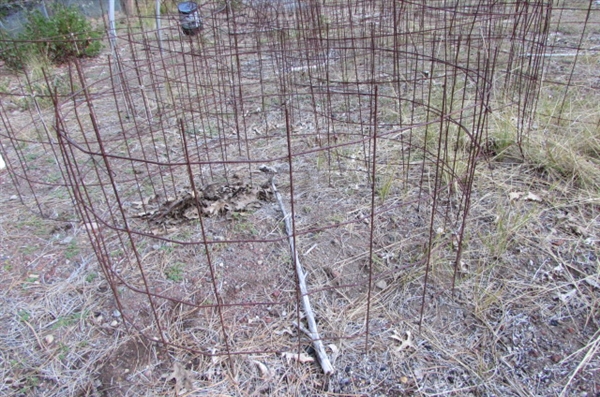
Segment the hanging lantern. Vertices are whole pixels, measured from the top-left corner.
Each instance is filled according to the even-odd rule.
[[[178,9],[180,18],[180,22],[182,30],[185,35],[190,35],[192,36],[202,29],[202,22],[198,10],[197,3],[190,1],[178,3]]]

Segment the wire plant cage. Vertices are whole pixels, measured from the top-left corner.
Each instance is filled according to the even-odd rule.
[[[66,97],[55,96],[51,109],[42,118],[34,105],[30,123],[15,127],[4,104],[1,115],[12,147],[3,149],[16,184],[35,196],[38,182],[29,172],[35,161],[21,161],[27,141],[23,131],[43,130],[37,148],[51,152],[59,186],[68,186],[120,313],[130,329],[160,344],[215,357],[299,351],[317,340],[326,345],[342,343],[355,351],[366,351],[399,320],[417,324],[428,319],[432,294],[452,290],[463,257],[463,242],[469,238],[467,226],[475,168],[485,158],[490,111],[499,106],[518,105],[520,127],[525,134],[536,105],[551,8],[550,2],[444,1],[412,2],[366,1],[247,1],[199,7],[204,30],[188,36],[180,28],[176,9],[158,31],[144,22],[119,31],[117,45],[104,62],[75,61],[65,66],[68,86],[79,88]],[[304,299],[310,299],[320,334],[308,328]],[[410,291],[422,298],[405,301],[401,292]],[[397,310],[397,318],[384,317],[382,311]]]
[[[160,47],[153,31],[138,31],[121,38],[123,51],[110,59],[110,84],[94,82],[82,63],[72,64],[74,83],[84,88],[77,100],[57,106],[56,125],[70,184],[118,308],[131,328],[156,341],[208,355],[227,355],[290,351],[306,341],[298,333],[289,338],[274,338],[278,324],[295,321],[302,328],[301,300],[306,293],[315,302],[327,300],[340,311],[326,316],[317,309],[323,343],[349,338],[366,347],[369,339],[386,329],[387,324],[373,313],[382,296],[394,288],[404,268],[420,268],[421,286],[431,283],[450,289],[461,254],[474,170],[482,154],[482,143],[494,94],[509,85],[519,100],[526,101],[540,64],[520,65],[502,52],[529,46],[528,53],[542,50],[539,41],[522,39],[530,34],[543,37],[548,8],[543,2],[523,10],[513,4],[477,2],[456,3],[347,2],[246,2],[214,13],[199,36],[183,36],[176,23],[163,28]],[[414,322],[427,315],[425,300],[403,303]],[[308,291],[301,294],[295,269],[300,260],[309,273]],[[526,35],[515,37],[505,34],[507,23],[519,24]],[[527,68],[527,75],[505,73],[498,88],[497,77],[516,67]],[[276,199],[278,191],[283,198],[281,206]]]

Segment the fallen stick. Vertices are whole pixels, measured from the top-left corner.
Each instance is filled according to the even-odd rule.
[[[573,57],[581,55],[583,55],[582,52],[575,52],[573,53],[542,53],[540,54],[530,53],[523,54],[520,56],[525,57]]]
[[[271,180],[271,188],[278,202],[283,215],[287,235],[292,254],[295,255],[296,273],[297,273],[304,311],[309,329],[304,331],[312,340],[314,349],[317,355],[320,364],[325,374],[329,375],[333,373],[334,369],[328,357],[318,332],[316,323],[309,299],[306,284],[306,276],[304,272],[296,250],[295,249],[290,219],[285,208],[282,198],[276,187],[274,177]],[[301,330],[300,324],[298,326]]]

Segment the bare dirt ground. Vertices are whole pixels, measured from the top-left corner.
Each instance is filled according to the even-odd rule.
[[[521,163],[483,164],[478,172],[468,245],[454,294],[448,288],[449,268],[436,269],[430,283],[423,327],[417,327],[423,271],[401,265],[411,262],[398,252],[387,259],[396,269],[374,299],[369,354],[362,353],[364,339],[337,342],[336,374],[325,380],[314,363],[294,364],[275,354],[241,356],[234,359],[236,369],[231,369],[224,358],[207,359],[175,350],[165,350],[127,333],[80,224],[43,220],[19,204],[5,170],[1,176],[2,256],[2,393],[9,395],[172,395],[174,388],[185,390],[191,395],[411,395],[558,395],[568,383],[568,395],[595,395],[600,392],[598,352],[598,200],[558,181],[550,181]],[[361,294],[351,297],[328,290],[314,303],[324,320],[325,337],[335,341],[335,329],[360,331]],[[275,311],[271,313],[258,311],[241,320],[240,327],[252,332],[252,321],[266,322],[276,334],[295,334],[289,313]],[[324,270],[312,269],[309,274],[316,289],[332,282]],[[335,275],[354,277],[346,261],[336,261]],[[269,280],[266,294],[292,287]],[[317,246],[304,259],[310,264],[319,255]],[[186,328],[194,329],[194,315],[188,315]],[[221,257],[225,263],[235,262],[226,251]],[[349,237],[331,235],[331,242]],[[247,267],[237,258],[238,266]]]
[[[244,240],[238,243],[210,245],[222,303],[250,304],[225,308],[221,313],[231,328],[231,346],[248,354],[209,356],[224,349],[217,312],[161,301],[157,310],[169,341],[207,353],[201,354],[162,345],[140,334],[157,335],[140,295],[120,285],[116,292],[128,305],[120,312],[89,241],[84,223],[73,219],[67,196],[59,187],[36,192],[60,220],[45,220],[31,210],[31,198],[25,194],[23,206],[6,170],[0,171],[0,394],[9,396],[252,396],[256,395],[297,396],[600,396],[600,199],[592,170],[588,180],[572,171],[541,165],[530,152],[525,160],[497,127],[489,153],[477,166],[463,254],[453,290],[453,259],[457,244],[455,231],[440,226],[436,231],[422,322],[419,327],[425,273],[422,260],[428,240],[428,211],[418,206],[420,175],[415,170],[396,176],[381,202],[391,208],[375,219],[375,277],[370,306],[369,339],[364,337],[365,330],[369,189],[355,177],[350,150],[332,169],[345,169],[347,174],[323,171],[322,159],[298,159],[294,166],[297,198],[298,248],[308,273],[311,296],[321,331],[336,372],[326,378],[315,361],[297,362],[280,352],[296,352],[299,346],[310,360],[314,353],[307,338],[292,325],[297,318],[294,276],[278,204],[270,197],[248,210],[204,217],[207,235],[213,241]],[[194,217],[170,227],[147,222],[133,200],[124,207],[134,228],[151,234],[137,242],[147,270],[158,292],[191,303],[210,303],[213,285],[203,250],[186,242],[199,240],[201,231]],[[110,252],[123,279],[135,286],[139,276],[127,263],[128,251],[111,241]],[[268,145],[254,150],[267,152],[285,146],[283,134]],[[558,73],[565,68],[561,58],[549,66]],[[289,196],[289,182],[282,176],[280,191]],[[270,243],[251,241],[257,235],[278,240]],[[310,127],[299,121],[293,127],[299,132]],[[128,325],[124,318],[134,319],[140,333]],[[18,123],[20,109],[14,109],[10,115]],[[300,146],[315,145],[306,139],[294,143]],[[588,167],[593,170],[597,159],[590,155]],[[311,234],[314,226],[333,226]],[[577,32],[561,32],[565,41]],[[452,197],[440,196],[451,207]],[[266,177],[258,172],[257,183]]]

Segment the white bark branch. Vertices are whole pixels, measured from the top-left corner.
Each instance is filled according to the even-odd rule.
[[[334,369],[328,357],[323,344],[318,333],[317,326],[309,299],[306,284],[306,276],[304,272],[297,252],[295,248],[290,218],[286,210],[281,196],[276,187],[274,177],[271,180],[271,187],[281,209],[292,254],[295,255],[296,272],[297,272],[299,286],[301,294],[304,311],[309,328],[307,334],[311,339],[320,364],[325,374],[329,375],[333,373]]]

